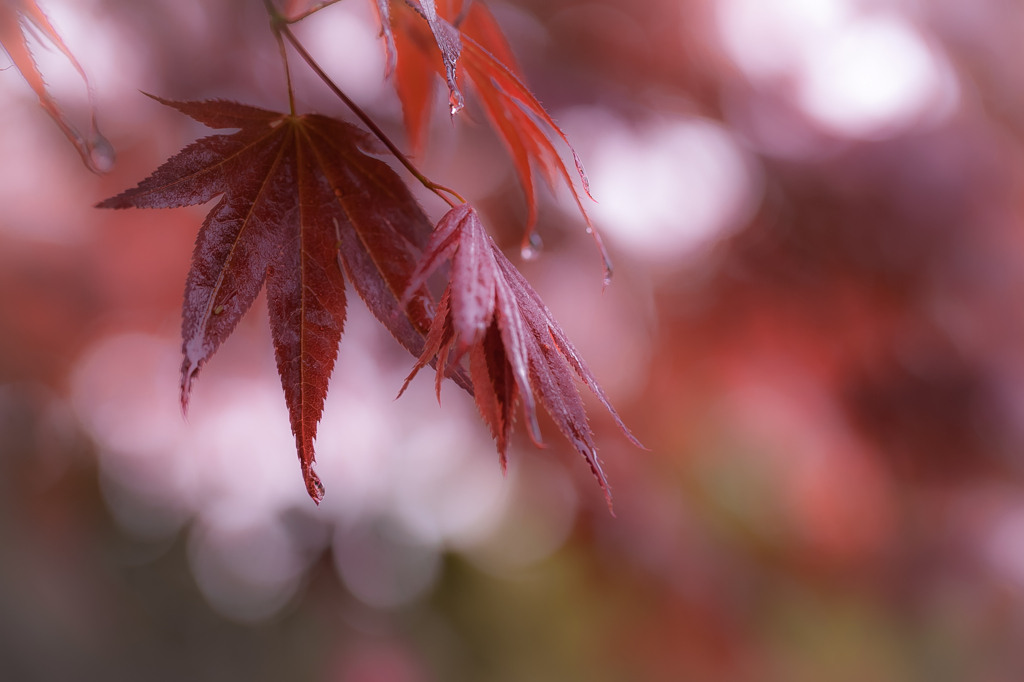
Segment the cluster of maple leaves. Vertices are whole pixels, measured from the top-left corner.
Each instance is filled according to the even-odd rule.
[[[325,491],[314,470],[314,441],[345,322],[347,280],[380,322],[418,359],[409,380],[429,362],[437,368],[437,391],[446,375],[471,393],[496,442],[503,468],[518,404],[522,403],[530,436],[539,446],[538,401],[588,463],[611,502],[574,374],[594,392],[634,443],[594,376],[531,286],[488,236],[475,209],[467,203],[456,203],[434,228],[397,173],[375,156],[385,152],[378,140],[351,124],[316,114],[278,113],[230,101],[176,102],[154,98],[210,127],[238,131],[204,138],[187,146],[134,188],[97,205],[103,208],[168,208],[199,204],[221,197],[200,228],[185,289],[180,402],[185,410],[195,377],[240,321],[266,283],[274,347],[306,488],[314,501],[320,502]],[[536,217],[534,165],[549,184],[565,181],[586,219],[584,207],[552,139],[568,140],[526,86],[509,46],[492,15],[481,2],[450,2],[439,8],[433,0],[374,0],[388,56],[387,76],[393,73],[411,143],[416,151],[423,147],[437,73],[448,85],[450,112],[453,117],[466,103],[459,84],[468,82],[513,160],[529,206],[524,244],[529,244]],[[49,98],[17,27],[17,13],[35,23],[73,60],[32,0],[0,0],[0,38],[47,108],[93,169],[98,171],[96,144],[78,135]],[[277,37],[286,36],[314,68],[323,74],[286,27],[333,2],[299,13],[302,2],[289,1],[283,13],[266,1]],[[448,285],[435,307],[427,279],[448,259]],[[606,281],[612,271],[599,237],[586,220],[604,258]],[[589,194],[582,165],[572,152],[585,191]],[[393,153],[395,147],[372,126]]]

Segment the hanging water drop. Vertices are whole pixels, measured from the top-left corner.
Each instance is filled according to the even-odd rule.
[[[538,259],[543,248],[543,243],[538,233],[531,232],[521,251],[521,257],[527,261],[532,261]]]
[[[89,164],[91,169],[98,173],[107,173],[113,168],[116,157],[115,150],[109,141],[101,134],[97,131],[88,142]]]

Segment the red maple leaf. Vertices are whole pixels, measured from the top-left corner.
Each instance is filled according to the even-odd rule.
[[[589,218],[569,172],[552,141],[553,137],[562,141],[570,151],[585,192],[589,196],[589,184],[581,161],[563,132],[528,88],[510,46],[490,11],[480,2],[446,3],[435,23],[429,23],[433,37],[422,19],[430,17],[418,4],[396,3],[396,11],[389,13],[387,0],[377,0],[389,54],[388,63],[396,62],[396,88],[402,102],[404,120],[414,152],[421,152],[424,146],[433,88],[431,81],[432,71],[447,78],[452,100],[452,113],[456,112],[455,97],[461,103],[461,96],[453,72],[471,83],[487,118],[510,154],[525,195],[528,213],[523,242],[524,250],[529,248],[537,216],[537,200],[533,166],[537,165],[547,184],[553,189],[563,181],[568,187],[601,253],[607,283],[612,273],[611,262],[600,237]],[[446,48],[434,27],[439,21],[445,36],[453,30],[459,37],[457,52]],[[446,21],[444,17],[454,17],[459,30]],[[392,25],[384,23],[389,17]]]
[[[496,442],[503,470],[517,403],[522,400],[530,437],[539,447],[542,443],[536,412],[535,398],[544,406],[560,430],[587,461],[611,504],[610,492],[596,452],[585,409],[572,375],[576,374],[609,410],[619,427],[636,446],[643,447],[626,428],[594,376],[533,288],[494,244],[472,206],[464,203],[447,213],[438,224],[410,281],[404,299],[422,286],[431,273],[447,259],[452,259],[451,276],[428,333],[426,345],[404,387],[431,360],[436,358],[438,396],[442,377],[457,370],[459,361],[467,352],[476,403]]]
[[[308,493],[317,503],[323,497],[323,487],[313,470],[314,440],[345,319],[345,275],[372,312],[413,355],[421,355],[429,323],[429,293],[418,283],[411,305],[398,307],[398,295],[410,289],[410,276],[430,234],[432,226],[402,181],[385,163],[364,153],[377,150],[377,142],[352,125],[318,115],[288,115],[227,101],[175,102],[154,98],[213,128],[238,128],[237,133],[207,137],[186,147],[133,189],[98,204],[105,208],[169,208],[203,203],[223,194],[200,228],[186,286],[183,313],[182,405],[185,410],[194,378],[247,311],[266,280],[275,354]],[[456,380],[468,389],[469,383],[456,374]]]

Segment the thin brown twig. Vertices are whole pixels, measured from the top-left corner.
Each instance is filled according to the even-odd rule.
[[[283,23],[286,24],[294,24],[327,7],[336,4],[342,0],[326,0],[319,3],[308,10],[292,18],[284,18]]]
[[[291,116],[296,116],[296,112],[294,92],[287,55],[286,46],[279,31],[275,31],[275,37],[278,43],[280,52],[284,65],[287,84],[289,103],[289,107]]]
[[[270,16],[272,29],[276,32],[278,24],[283,22],[284,18],[277,9],[272,0],[263,0],[264,5]]]
[[[274,29],[284,36],[308,65],[332,91],[370,130],[418,181],[441,198],[452,207],[456,205],[445,193],[452,196],[462,203],[466,203],[465,199],[453,190],[430,180],[418,170],[366,113],[345,94],[322,69],[289,29],[283,22],[279,22]]]
[[[296,111],[294,93],[286,47],[281,35],[280,28],[284,20],[282,16],[275,7],[272,0],[264,0],[264,4],[270,16],[271,28],[277,42],[285,71],[289,102],[289,108],[291,116],[296,116]]]

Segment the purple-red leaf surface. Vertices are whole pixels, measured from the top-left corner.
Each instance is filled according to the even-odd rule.
[[[227,101],[174,102],[158,100],[213,128],[238,128],[236,133],[206,137],[186,147],[133,189],[98,205],[105,208],[167,208],[198,204],[222,196],[200,229],[186,286],[183,314],[183,356],[180,398],[184,409],[195,377],[252,304],[265,280],[276,357],[307,491],[317,503],[324,489],[313,470],[315,437],[344,324],[346,304],[344,274],[372,312],[413,355],[421,356],[430,322],[428,293],[421,282],[410,287],[410,276],[430,234],[431,225],[399,177],[386,164],[363,151],[375,149],[374,141],[352,125],[318,115],[291,116]],[[399,307],[398,296],[411,288],[411,305]],[[458,373],[455,380],[469,387]]]
[[[441,377],[451,372],[467,351],[476,403],[496,442],[503,468],[517,404],[522,399],[530,437],[540,446],[541,440],[534,400],[542,404],[562,432],[587,461],[610,502],[610,494],[574,376],[583,381],[611,413],[617,424],[635,445],[643,447],[628,431],[589,369],[535,291],[489,238],[475,210],[467,203],[452,209],[438,224],[409,283],[406,296],[420,288],[435,269],[448,258],[452,259],[451,278],[430,328],[427,344],[407,382],[435,356],[439,386]]]

